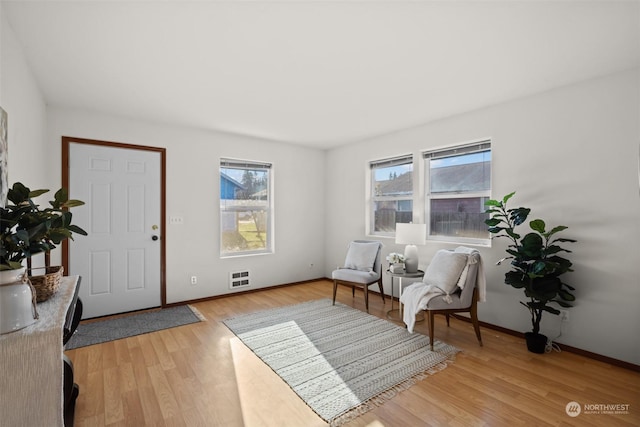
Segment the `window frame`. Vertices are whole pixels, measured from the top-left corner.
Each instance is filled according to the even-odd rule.
[[[411,153],[403,155],[375,160],[369,162],[369,168],[368,187],[370,196],[367,211],[369,217],[368,222],[368,235],[386,237],[395,237],[395,231],[375,231],[376,207],[376,202],[394,202],[398,203],[404,201],[410,201],[412,207],[411,211],[413,219],[415,220],[416,196],[415,185],[415,170],[414,155]],[[411,194],[407,195],[387,196],[376,196],[375,191],[375,169],[380,168],[396,166],[402,165],[411,165],[412,181],[412,185]]]
[[[424,172],[424,207],[425,221],[427,228],[427,241],[444,242],[491,247],[491,238],[488,232],[486,238],[462,237],[458,237],[450,235],[431,235],[431,200],[440,200],[462,198],[491,198],[493,159],[492,142],[490,137],[470,143],[460,144],[437,149],[428,150],[422,151],[422,165]],[[489,174],[489,188],[481,191],[453,191],[431,194],[430,180],[431,174],[430,160],[444,158],[449,158],[461,155],[484,152],[488,150],[491,154],[491,170]]]
[[[219,255],[221,259],[248,256],[272,254],[274,250],[274,196],[273,198],[274,180],[273,163],[261,161],[244,160],[225,157],[221,157],[219,162],[218,181],[219,223]],[[225,251],[223,242],[224,212],[238,212],[242,209],[236,209],[224,205],[223,195],[221,191],[221,179],[222,169],[252,170],[263,170],[267,171],[267,178],[268,182],[266,187],[267,195],[267,202],[263,209],[266,213],[266,240],[264,249],[255,249],[231,252]]]

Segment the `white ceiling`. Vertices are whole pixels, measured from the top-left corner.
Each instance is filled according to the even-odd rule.
[[[496,103],[640,65],[640,3],[636,1],[549,1],[312,1],[120,1],[2,1],[2,7],[49,105],[80,108],[142,119],[253,136],[321,148],[327,148],[405,128]]]

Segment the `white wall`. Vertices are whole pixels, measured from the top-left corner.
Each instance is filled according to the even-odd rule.
[[[366,173],[368,161],[411,152],[419,159],[421,150],[467,142],[491,136],[493,152],[492,197],[498,198],[512,191],[517,191],[512,203],[530,207],[534,218],[540,217],[552,225],[568,225],[565,236],[577,239],[569,258],[573,261],[575,272],[566,274],[566,282],[576,287],[576,303],[558,341],[582,349],[633,363],[640,364],[640,336],[637,332],[640,316],[637,304],[640,299],[640,204],[638,176],[638,154],[640,139],[640,70],[635,69],[428,124],[393,134],[334,149],[327,153],[326,276],[338,264],[342,264],[348,240],[365,237]],[[503,278],[508,266],[494,266],[495,261],[503,257],[506,241],[496,240],[491,248],[479,248],[485,262],[489,301],[479,305],[479,317],[483,321],[517,331],[530,331],[529,313],[518,303],[523,293],[503,284]],[[561,324],[558,317],[545,314],[542,324],[543,333],[553,338],[559,333]],[[451,244],[429,242],[419,250],[425,264],[438,249],[456,247]],[[403,250],[391,239],[383,239],[385,253]],[[390,291],[389,279],[385,278],[386,293]]]
[[[0,106],[8,113],[8,146],[9,158],[8,173],[10,186],[18,180],[33,189],[40,188],[49,188],[57,191],[60,179],[52,181],[50,177],[51,166],[47,160],[50,153],[43,144],[46,126],[46,106],[42,95],[22,52],[22,48],[8,23],[0,5]]]
[[[8,182],[10,186],[17,182],[21,182],[32,189],[50,189],[52,192],[44,195],[36,201],[46,205],[48,199],[60,186],[60,178],[51,174],[54,167],[49,161],[51,151],[43,143],[46,130],[46,107],[44,99],[36,81],[22,52],[22,48],[6,19],[0,3],[0,105],[8,114]],[[44,261],[41,254],[33,257],[33,267],[44,266]]]
[[[230,293],[228,282],[229,272],[247,268],[251,270],[252,286],[241,290],[260,288],[322,277],[324,262],[323,236],[324,152],[319,150],[225,134],[136,121],[94,113],[58,108],[49,108],[47,144],[56,147],[57,155],[52,161],[60,166],[59,148],[62,136],[67,136],[167,148],[167,216],[183,216],[184,225],[166,225],[167,265],[167,302],[170,303]],[[221,157],[225,157],[272,162],[274,176],[275,250],[273,254],[223,259],[219,255],[219,162]],[[193,286],[188,282],[191,275],[198,275],[198,284]]]

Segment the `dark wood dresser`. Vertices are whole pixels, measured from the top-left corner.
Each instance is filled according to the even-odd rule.
[[[73,366],[70,360],[64,356],[64,342],[70,338],[81,317],[82,304],[77,297],[80,284],[80,276],[63,277],[59,291],[48,300],[37,305],[39,320],[33,324],[21,330],[0,336],[0,423],[2,427],[26,426],[71,427],[73,423],[73,412],[79,389],[73,380]]]

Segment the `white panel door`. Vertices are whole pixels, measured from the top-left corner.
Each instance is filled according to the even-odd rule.
[[[158,152],[71,142],[69,146],[69,192],[72,198],[84,201],[86,205],[72,209],[74,222],[87,231],[88,236],[79,236],[69,243],[69,274],[82,276],[79,295],[83,302],[83,319],[161,306],[161,294],[161,158]]]

